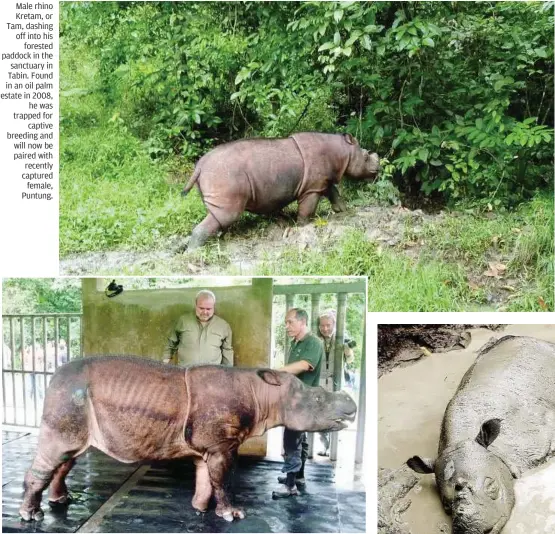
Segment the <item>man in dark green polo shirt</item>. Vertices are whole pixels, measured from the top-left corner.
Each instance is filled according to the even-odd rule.
[[[315,335],[310,332],[308,326],[308,316],[305,310],[298,308],[292,308],[286,314],[285,322],[287,334],[293,338],[290,346],[287,364],[279,370],[295,374],[305,385],[313,387],[319,385],[321,367],[324,354],[322,341]],[[279,482],[285,484],[284,488],[273,492],[273,499],[298,495],[297,485],[303,487],[305,483],[304,476],[304,467],[308,454],[308,445],[306,439],[306,433],[292,430],[285,428],[283,438],[284,457],[285,461],[282,472],[286,473],[286,477],[278,477]]]

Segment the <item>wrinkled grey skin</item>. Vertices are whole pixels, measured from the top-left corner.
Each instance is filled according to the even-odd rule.
[[[227,477],[240,444],[250,437],[262,435],[267,429],[279,426],[302,431],[339,431],[356,416],[356,404],[345,392],[326,392],[322,387],[307,387],[293,374],[265,369],[244,369],[220,366],[197,366],[181,368],[141,358],[126,356],[100,356],[75,360],[59,368],[53,376],[46,394],[36,455],[24,479],[25,492],[19,515],[25,520],[38,520],[44,517],[40,507],[42,492],[49,486],[49,502],[59,504],[68,502],[68,490],[65,481],[77,458],[91,446],[122,462],[162,460],[192,456],[196,466],[196,483],[192,507],[205,512],[213,496],[217,504],[216,514],[228,521],[246,516],[243,511],[232,506],[226,488]]]
[[[186,195],[197,183],[208,213],[206,217],[193,231],[188,244],[189,249],[202,246],[209,237],[228,227],[239,218],[244,211],[260,214],[276,213],[296,199],[298,202],[298,222],[303,224],[314,215],[321,197],[326,196],[331,201],[333,211],[346,211],[346,206],[336,187],[343,175],[358,179],[367,179],[375,177],[380,168],[378,155],[364,150],[350,134],[330,134],[306,132],[279,139],[245,139],[221,145],[212,150],[200,159],[182,194]]]
[[[523,472],[540,464],[555,453],[555,344],[528,337],[507,336],[486,345],[463,378],[455,395],[448,405],[444,416],[436,461],[413,456],[407,463],[412,469],[420,473],[434,473],[445,511],[453,516],[453,533],[458,534],[498,534],[508,520],[515,502],[514,479],[520,477]]]

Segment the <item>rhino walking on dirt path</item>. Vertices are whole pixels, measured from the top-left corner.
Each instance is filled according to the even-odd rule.
[[[300,431],[336,431],[347,427],[346,421],[354,421],[357,405],[343,392],[331,393],[320,387],[309,388],[292,374],[265,369],[243,369],[218,366],[198,366],[184,369],[141,358],[126,356],[101,356],[75,360],[58,369],[52,379],[46,395],[36,456],[24,479],[25,492],[19,515],[26,520],[39,520],[44,516],[40,508],[42,491],[49,486],[49,502],[64,503],[68,501],[68,491],[65,480],[77,457],[93,446],[119,461],[130,463],[143,460],[159,460],[193,456],[196,467],[196,490],[191,504],[199,511],[206,511],[212,494],[217,502],[216,514],[228,521],[246,516],[243,511],[232,506],[225,488],[226,477],[241,443],[251,436],[259,436],[272,427],[281,426]]]
[[[208,213],[207,217],[193,230],[187,248],[192,249],[203,245],[209,237],[227,228],[240,217],[244,211],[260,214],[276,213],[296,199],[298,202],[298,222],[302,224],[315,214],[320,198],[326,195],[336,212],[345,211],[347,207],[338,192],[337,185],[343,175],[358,179],[367,179],[375,177],[380,169],[378,156],[361,148],[355,138],[348,134],[331,134],[306,132],[295,134],[287,138],[266,139],[262,138],[239,140],[221,145],[210,151],[199,160],[192,175],[181,194],[186,195],[197,183]]]
[[[415,456],[408,460],[409,467],[420,473],[434,473],[444,508],[453,518],[453,533],[458,534],[498,534],[508,520],[515,503],[514,482],[523,472],[539,465],[555,453],[555,344],[528,337],[506,336],[483,347],[475,362],[465,374],[454,396],[447,406],[442,425],[437,459],[425,459]]]

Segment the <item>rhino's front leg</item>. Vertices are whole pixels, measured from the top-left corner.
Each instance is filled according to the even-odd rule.
[[[327,196],[330,200],[333,211],[337,213],[339,212],[343,212],[347,211],[347,207],[344,201],[341,197],[337,188],[333,183],[328,187]]]
[[[297,221],[300,226],[307,223],[311,217],[313,217],[316,211],[320,198],[320,193],[312,193],[305,196],[299,200],[298,205],[298,212]]]
[[[229,471],[233,463],[234,454],[229,450],[224,452],[218,452],[210,454],[207,460],[208,470],[211,482],[214,489],[214,493],[217,504],[216,510],[216,514],[226,520],[231,522],[236,517],[242,519],[246,516],[242,509],[232,507],[225,487]]]
[[[195,458],[194,462],[196,467],[195,492],[192,502],[192,507],[201,512],[206,512],[213,490],[212,484],[211,482],[207,463],[201,458]]]

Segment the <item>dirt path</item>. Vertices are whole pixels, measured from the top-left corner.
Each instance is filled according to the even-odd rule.
[[[269,224],[258,218],[254,225],[248,221],[241,221],[235,225],[223,236],[216,240],[211,240],[204,249],[205,256],[204,265],[200,259],[204,255],[195,252],[176,253],[181,237],[167,239],[159,245],[158,249],[146,252],[122,251],[95,252],[70,256],[61,260],[61,273],[69,275],[82,275],[100,272],[117,274],[123,268],[155,275],[160,271],[165,275],[169,261],[178,274],[239,274],[248,275],[255,274],[264,260],[276,260],[285,251],[295,247],[301,250],[309,249],[315,251],[325,250],[330,243],[334,243],[350,230],[357,229],[363,231],[368,238],[390,247],[397,245],[402,240],[407,219],[417,228],[429,220],[441,219],[443,215],[427,215],[418,210],[412,211],[390,207],[365,207],[342,214],[333,214],[298,228],[292,219],[279,219]]]
[[[378,380],[378,410],[379,414],[378,431],[378,464],[380,468],[398,470],[410,456],[417,454],[423,457],[436,455],[441,422],[446,405],[454,393],[463,375],[476,357],[476,351],[492,337],[498,338],[507,335],[528,335],[555,342],[555,327],[551,325],[509,325],[505,329],[495,332],[484,329],[471,330],[471,341],[465,349],[442,353],[434,353],[406,367],[397,367]],[[547,534],[552,532],[555,524],[555,487],[552,482],[555,478],[555,459],[549,463],[528,473],[515,483],[516,506],[509,521],[503,530],[503,534]],[[391,507],[392,515],[400,519],[390,530],[398,527],[398,532],[417,534],[451,534],[451,519],[444,513],[435,485],[433,476],[421,476],[418,483],[413,487],[409,484],[401,499]],[[400,480],[406,479],[406,474],[399,469]]]
[[[250,275],[263,274],[264,264],[271,265],[278,263],[285,252],[293,250],[308,251],[315,255],[325,255],[330,253],[340,239],[353,230],[361,231],[365,238],[394,253],[417,259],[424,247],[434,246],[414,238],[422,232],[426,224],[440,225],[450,215],[445,213],[430,215],[418,210],[411,211],[404,208],[394,207],[364,206],[342,214],[330,214],[303,227],[297,227],[292,219],[274,219],[271,223],[260,218],[243,219],[226,234],[218,239],[213,239],[201,250],[182,253],[176,252],[184,238],[179,236],[161,241],[156,250],[144,251],[131,251],[121,250],[74,255],[62,259],[60,264],[61,274],[70,275],[112,274],[149,275]],[[508,282],[482,277],[483,265],[466,266],[470,283],[486,286],[494,302],[500,302],[508,295],[500,288]],[[334,275],[350,274],[338,272]]]

